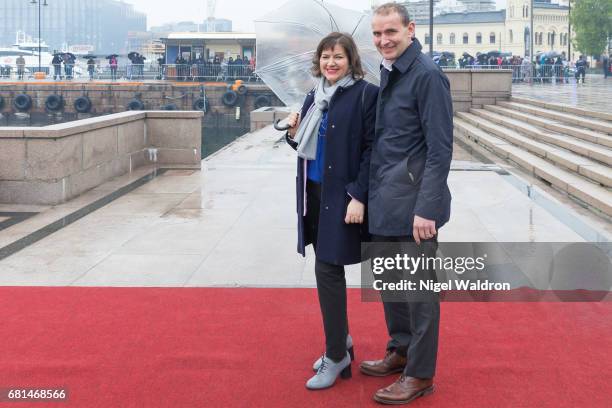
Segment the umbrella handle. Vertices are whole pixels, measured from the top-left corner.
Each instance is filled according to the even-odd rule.
[[[282,119],[277,119],[274,123],[274,128],[279,131],[286,131],[292,127],[287,124],[280,126],[279,123],[281,120]]]

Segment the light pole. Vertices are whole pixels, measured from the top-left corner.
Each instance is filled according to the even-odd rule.
[[[39,61],[38,72],[41,72],[41,38],[42,34],[41,33],[41,6],[48,6],[47,1],[48,0],[31,0],[31,4],[38,4],[38,59]]]
[[[530,15],[530,44],[529,48],[530,48],[529,52],[530,62],[534,64],[534,50],[533,50],[535,42],[534,35],[535,37],[534,28],[534,0],[531,0],[530,3],[530,11],[529,9]]]
[[[569,0],[568,3],[568,30],[567,45],[568,49],[567,60],[568,62],[571,61],[571,19],[570,21],[571,13],[571,0]]]

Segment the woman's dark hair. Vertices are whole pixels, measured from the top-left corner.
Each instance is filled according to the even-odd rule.
[[[321,77],[322,75],[320,68],[320,58],[324,50],[333,49],[337,44],[343,47],[347,55],[349,62],[349,71],[351,72],[353,79],[360,79],[364,77],[364,73],[357,47],[352,37],[348,34],[336,32],[332,32],[320,41],[312,61],[311,73],[316,77]]]

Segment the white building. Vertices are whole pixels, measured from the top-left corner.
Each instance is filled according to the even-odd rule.
[[[529,55],[530,33],[530,0],[507,0],[507,8],[503,10],[479,12],[448,13],[434,17],[434,51],[453,51],[458,56],[465,52],[474,55],[478,52],[484,53],[495,50],[503,52],[509,52],[513,55],[524,56]],[[568,30],[568,7],[553,3],[549,0],[536,0],[534,4],[534,55],[540,52],[553,51],[567,53],[569,39]],[[429,19],[416,19],[416,36],[423,45],[424,49],[428,50],[429,38]],[[571,55],[571,59],[575,59],[575,55]]]

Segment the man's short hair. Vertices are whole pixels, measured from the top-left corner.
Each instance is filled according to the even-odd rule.
[[[392,13],[397,13],[400,17],[401,21],[404,26],[408,26],[411,20],[407,8],[402,4],[394,2],[389,2],[378,6],[373,10],[373,15],[388,15]]]

